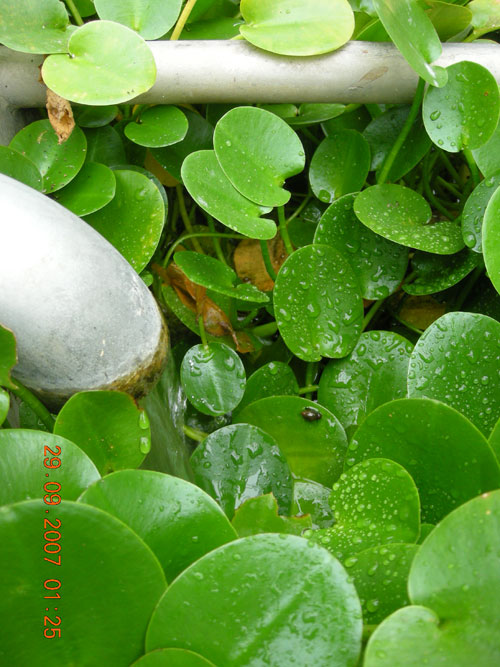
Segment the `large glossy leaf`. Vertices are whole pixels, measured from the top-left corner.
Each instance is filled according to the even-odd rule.
[[[209,551],[234,539],[236,534],[218,505],[198,487],[178,478],[148,470],[124,470],[107,476],[91,486],[83,494],[78,501],[97,507],[121,520],[140,536],[156,555],[164,570],[167,581],[171,581],[192,563]]]
[[[473,151],[473,156],[479,168],[485,177],[488,178],[496,174],[496,172],[500,171],[500,123],[499,121],[495,131],[485,144]]]
[[[64,3],[56,0],[20,0],[14,4],[8,0],[0,0],[0,42],[6,46],[17,51],[36,54],[59,53],[65,53],[68,49],[68,40],[75,27],[69,24],[68,14]]]
[[[500,336],[500,323],[484,315],[462,312],[451,312],[442,316],[431,325],[417,343],[410,359],[408,378],[408,393],[410,397],[424,397],[437,399],[450,405],[470,419],[487,437],[496,422],[500,411],[500,394],[498,390],[498,374],[500,370],[500,349],[498,343]]]
[[[3,619],[2,644],[0,648],[0,660],[5,664],[41,667],[51,663],[59,665],[77,664],[82,665],[128,665],[142,654],[147,623],[166,585],[163,573],[157,559],[140,538],[121,522],[102,511],[89,506],[64,500],[58,505],[45,505],[40,499],[0,507],[0,539],[3,545],[0,557],[0,566],[10,573],[0,581],[0,612]],[[43,544],[61,544],[61,549],[58,555],[53,547],[44,553]],[[61,567],[44,559],[57,560],[60,553]],[[60,532],[60,540],[54,540],[54,532]],[[50,541],[44,541],[44,530]]]
[[[259,427],[268,433],[275,439],[286,458],[292,472],[295,476],[302,477],[330,486],[340,476],[348,442],[345,433],[337,418],[324,407],[303,398],[290,396],[264,398],[249,405],[238,414],[237,421],[252,424]]]
[[[489,443],[497,458],[500,462],[500,418],[499,418],[489,437]]]
[[[339,198],[324,213],[316,229],[314,243],[330,245],[341,253],[347,259],[355,274],[361,289],[361,295],[366,299],[378,299],[387,297],[399,287],[405,274],[408,262],[408,249],[373,232],[360,222],[353,211],[353,203],[358,193],[351,193]]]
[[[122,24],[137,32],[146,40],[155,40],[166,34],[175,23],[180,12],[183,0],[94,0],[96,10],[100,18]]]
[[[53,433],[60,435],[77,444],[93,461],[102,475],[121,469],[138,467],[151,447],[149,420],[144,410],[139,410],[131,396],[122,392],[114,391],[88,391],[75,394],[67,401],[57,416]]]
[[[282,187],[286,179],[301,172],[305,164],[305,153],[301,142],[296,133],[282,120],[273,113],[254,107],[236,107],[225,114],[216,125],[214,136],[214,146],[216,155],[222,169],[233,185],[240,193],[252,201],[261,205],[270,207],[283,205],[289,201],[291,193]]]
[[[345,356],[352,350],[360,334],[363,315],[363,306],[358,284],[354,272],[346,259],[336,250],[330,246],[317,244],[303,247],[292,254],[281,267],[276,280],[274,292],[274,309],[280,332],[289,349],[298,357],[306,361],[318,361],[324,356],[336,358]]]
[[[256,370],[247,380],[244,396],[238,406],[238,411],[257,400],[271,396],[294,395],[298,393],[299,387],[294,372],[286,363],[279,361],[272,361]]]
[[[487,271],[490,278],[498,293],[500,293],[500,185],[489,200],[484,217],[483,241],[484,251],[484,257]]]
[[[279,667],[289,664],[340,665],[352,667],[356,664],[360,648],[361,628],[361,612],[357,595],[342,566],[324,550],[297,536],[285,535],[256,535],[235,541],[208,554],[179,576],[162,598],[153,615],[146,638],[146,649],[151,650],[165,645],[186,648],[199,652],[218,665],[233,667],[252,664]]]
[[[159,105],[149,109],[142,113],[138,122],[133,122],[126,125],[124,132],[127,137],[136,144],[147,147],[152,147],[156,148],[168,146],[182,141],[186,135],[188,128],[188,122],[186,117],[182,111],[175,106],[169,105]]]
[[[0,172],[33,188],[40,191],[42,190],[42,177],[38,169],[34,163],[24,155],[17,151],[6,146],[0,146]]]
[[[199,654],[183,649],[159,649],[146,654],[137,661],[133,663],[133,667],[215,667],[212,662],[207,660]]]
[[[0,324],[0,386],[8,388],[15,388],[16,386],[10,376],[10,372],[17,362],[16,341],[14,335],[11,331]]]
[[[125,26],[109,21],[92,21],[75,30],[68,43],[69,55],[64,54],[49,56],[43,64],[42,73],[46,85],[59,95],[71,101],[89,105],[103,105],[118,104],[131,99],[151,88],[156,78],[156,68],[154,58],[150,49],[141,37]]]
[[[500,622],[500,607],[497,592],[500,583],[497,557],[500,547],[500,490],[469,501],[447,516],[431,533],[424,542],[412,563],[409,580],[409,597],[414,605],[398,611],[387,619],[378,627],[368,643],[365,661],[366,667],[392,667],[396,665],[443,665],[447,667],[468,667],[475,664],[484,667],[497,664],[500,659],[500,649],[497,639]]]
[[[336,415],[346,430],[351,431],[379,406],[389,401],[404,397],[406,393],[406,388],[408,365],[413,345],[407,340],[396,333],[385,331],[370,331],[362,334],[350,355],[344,359],[331,361],[323,371],[320,381],[318,393],[318,401]]]
[[[313,191],[320,201],[330,203],[343,195],[360,190],[366,180],[370,167],[370,149],[368,143],[358,131],[345,129],[324,139],[316,150],[311,160],[309,172],[309,180]]]
[[[464,240],[467,246],[479,254],[483,251],[482,244],[482,239],[483,221],[488,203],[498,187],[500,187],[500,162],[499,165],[499,172],[481,181],[468,198],[464,207],[462,215],[462,231]]]
[[[63,143],[59,144],[57,135],[48,120],[39,120],[28,125],[18,132],[11,141],[9,146],[28,158],[31,162],[35,164],[42,176],[42,192],[49,193],[57,190],[68,184],[79,172],[84,162],[86,153],[86,141],[83,131],[78,127],[74,128],[68,140]]]
[[[433,294],[448,289],[462,280],[482,262],[480,255],[473,252],[467,248],[453,255],[438,255],[417,250],[412,257],[411,266],[412,270],[415,274],[415,279],[403,285],[404,292],[414,295],[424,295]]]
[[[66,186],[54,195],[54,199],[77,215],[82,216],[90,214],[106,206],[115,196],[116,182],[114,172],[106,166],[98,163],[86,162],[75,178]]]
[[[294,491],[293,514],[300,515],[310,515],[313,528],[325,528],[331,526],[334,522],[333,512],[329,504],[329,497],[331,493],[331,489],[310,480],[304,480],[296,479],[294,485]]]
[[[391,543],[381,546],[371,547],[347,559],[344,564],[355,585],[362,607],[364,623],[377,625],[387,616],[398,609],[409,604],[407,585],[411,564],[420,547],[415,544]]]
[[[425,97],[422,111],[426,130],[434,143],[448,152],[457,152],[463,149],[477,149],[488,140],[495,130],[499,118],[500,106],[500,97],[496,80],[488,70],[476,63],[464,61],[447,67],[448,81],[442,89],[429,88]]]
[[[60,495],[67,500],[75,500],[85,488],[99,479],[100,475],[89,457],[76,445],[63,437],[39,431],[20,429],[0,429],[0,469],[4,482],[0,489],[0,505],[43,497],[47,492],[44,488],[45,482],[56,482],[61,485]],[[53,490],[55,487],[51,485],[49,489]]]
[[[254,45],[265,50],[284,55],[301,56],[316,55],[337,49],[349,40],[354,30],[354,15],[347,0],[317,0],[314,4],[299,2],[295,0],[242,0],[240,7],[246,23],[240,27],[241,34]]]
[[[293,485],[289,466],[275,440],[260,428],[247,424],[234,424],[220,429],[209,435],[196,449],[191,458],[191,463],[195,476],[195,482],[217,501],[229,518],[233,517],[235,510],[248,499],[272,492],[278,502],[281,514],[289,514],[293,495]]]
[[[141,271],[148,263],[157,247],[164,224],[165,214],[165,205],[161,194],[157,186],[146,176],[135,171],[118,169],[114,171],[116,182],[116,191],[115,196],[111,202],[99,210],[85,218],[88,223],[108,240],[129,262],[137,272]]]
[[[371,547],[385,544],[404,542],[411,543],[416,542],[420,531],[420,511],[418,491],[412,479],[405,469],[395,462],[381,458],[373,458],[364,461],[345,472],[333,486],[330,502],[335,518],[335,523],[331,527],[308,532],[306,535],[314,542],[323,546],[343,562],[352,555]]]
[[[277,499],[270,493],[261,496],[247,499],[236,511],[232,521],[232,524],[240,537],[244,537],[261,533],[282,533],[296,535],[301,535],[303,531],[312,527],[311,517],[309,515],[292,517],[279,515]]]
[[[383,405],[369,415],[353,436],[346,458],[346,467],[373,457],[383,457],[396,461],[410,472],[418,487],[422,508],[422,520],[433,524],[440,520],[459,505],[479,494],[500,487],[500,469],[493,453],[483,435],[462,415],[443,403],[427,399],[401,399]]]
[[[460,228],[457,223],[445,220],[431,222],[431,208],[425,199],[417,192],[401,185],[391,184],[382,184],[369,187],[357,195],[354,204],[354,210],[359,220],[373,231],[392,241],[421,250],[438,254],[452,254],[461,250],[464,246]]]
[[[273,238],[276,233],[276,224],[271,220],[259,217],[264,213],[268,213],[270,208],[262,207],[252,202],[239,193],[226,176],[220,166],[214,151],[206,151],[193,152],[184,160],[181,173],[184,184],[195,201],[206,211],[228,227],[251,238],[256,238],[264,240]]]
[[[440,57],[442,49],[439,38],[431,21],[420,4],[414,0],[373,0],[373,4],[382,23],[394,43],[417,74],[433,86],[443,86],[447,79],[446,71],[439,67],[431,67],[432,63]]]

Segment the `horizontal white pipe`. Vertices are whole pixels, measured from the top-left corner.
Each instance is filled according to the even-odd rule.
[[[329,102],[354,103],[399,103],[411,101],[417,84],[417,76],[394,46],[388,43],[350,42],[337,51],[317,57],[285,57],[263,51],[244,41],[182,41],[149,41],[155,58],[158,72],[157,80],[152,89],[134,100],[143,103],[205,103],[209,102],[230,103]],[[0,48],[0,95],[13,107],[42,106],[45,101],[45,88],[39,81],[39,67],[43,57],[23,54]],[[500,83],[500,45],[480,41],[472,44],[448,43],[443,45],[443,54],[435,64],[445,67],[463,60],[473,61],[487,67]]]

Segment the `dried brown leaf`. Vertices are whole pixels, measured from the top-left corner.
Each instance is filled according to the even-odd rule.
[[[61,97],[47,87],[47,97],[46,106],[50,123],[57,135],[59,144],[65,142],[70,136],[75,126],[72,109],[69,101]]]
[[[274,283],[267,271],[263,260],[260,242],[255,240],[245,239],[239,243],[235,251],[233,259],[236,272],[238,276],[242,281],[251,283],[263,291],[270,291],[274,288]],[[273,239],[267,242],[273,268],[277,273],[287,257],[287,254],[282,240],[280,236],[276,235]]]

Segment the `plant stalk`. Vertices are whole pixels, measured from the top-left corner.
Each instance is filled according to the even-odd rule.
[[[18,388],[14,389],[9,387],[9,391],[20,399],[33,410],[33,411],[51,433],[53,432],[55,421],[48,409],[45,406],[32,392],[25,387],[15,378],[15,382]]]
[[[74,0],[65,0],[65,2],[74,18],[75,22],[78,26],[80,26],[84,25],[84,22],[74,2]]]
[[[187,1],[180,15],[169,40],[173,41],[178,40],[192,11],[195,5],[197,0],[187,0]]]

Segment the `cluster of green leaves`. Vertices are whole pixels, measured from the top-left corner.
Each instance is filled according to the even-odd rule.
[[[45,54],[44,82],[74,104],[76,127],[63,144],[43,112],[0,150],[0,170],[55,199],[104,235],[142,276],[167,314],[174,344],[168,366],[157,388],[139,405],[121,392],[82,392],[72,397],[55,416],[9,374],[17,361],[14,335],[0,327],[0,464],[8,483],[1,490],[0,533],[3,567],[14,574],[1,585],[3,605],[19,599],[19,614],[7,614],[0,654],[8,664],[43,664],[52,656],[59,664],[174,665],[357,665],[362,653],[365,667],[432,664],[489,667],[500,662],[497,554],[500,547],[500,114],[499,87],[490,72],[474,62],[461,62],[444,69],[435,65],[443,40],[472,41],[500,28],[499,1],[377,0],[241,0],[155,1],[149,0],[67,0],[77,28],[59,0],[1,4],[0,41],[13,49]],[[261,49],[287,55],[317,55],[339,47],[351,38],[394,43],[421,78],[412,105],[277,104],[172,106],[123,104],[154,83],[154,63],[145,39],[230,38],[240,35]],[[44,491],[43,446],[63,451],[57,474],[63,500],[56,511],[63,524],[65,645],[35,637],[40,583],[53,572],[32,546],[39,543]]]

